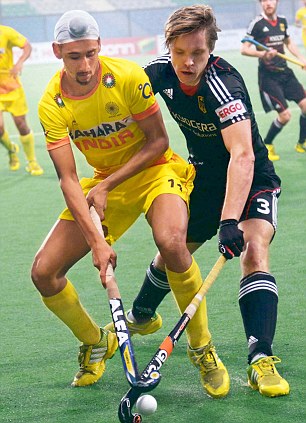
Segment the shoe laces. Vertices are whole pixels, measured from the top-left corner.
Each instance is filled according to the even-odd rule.
[[[206,346],[205,346],[201,352],[197,352],[195,351],[193,356],[192,359],[194,361],[195,365],[199,367],[203,370],[205,369],[205,372],[210,372],[208,371],[214,370],[218,368],[217,361],[217,355],[215,351],[215,347],[210,343]]]
[[[277,374],[277,369],[276,371],[275,365],[276,363],[280,363],[281,361],[278,357],[274,356],[270,356],[260,359],[258,363],[255,363],[258,367],[264,376]]]

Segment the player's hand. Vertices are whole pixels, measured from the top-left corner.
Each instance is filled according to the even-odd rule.
[[[115,270],[117,260],[117,256],[115,252],[112,247],[107,244],[105,240],[101,239],[101,243],[92,248],[92,254],[93,262],[94,266],[98,269],[101,282],[104,288],[106,288],[106,281],[107,269],[110,264]]]
[[[266,50],[263,56],[263,60],[268,63],[276,56],[278,52],[274,49],[271,49],[267,51]]]
[[[235,219],[228,219],[220,221],[219,232],[219,251],[223,254],[226,259],[231,259],[234,257],[239,257],[243,249],[244,243],[243,232],[238,227],[238,221]]]
[[[100,183],[90,190],[86,197],[87,202],[89,206],[89,207],[94,206],[95,209],[100,217],[100,218],[102,222],[105,218],[104,211],[106,210],[107,206],[107,198],[108,192],[103,189],[103,182],[100,182]]]

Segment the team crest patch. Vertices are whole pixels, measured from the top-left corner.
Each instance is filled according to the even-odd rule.
[[[204,101],[204,97],[202,96],[198,96],[198,104],[200,111],[204,112],[202,113],[207,113],[207,112]]]
[[[284,23],[280,23],[280,30],[283,32],[285,32],[285,27]]]
[[[65,107],[65,105],[61,96],[60,93],[57,93],[54,97],[54,99],[57,105],[61,108]]]
[[[107,88],[111,88],[115,86],[116,85],[116,81],[114,75],[111,73],[107,73],[103,75],[102,80],[103,85]]]
[[[110,115],[113,116],[117,115],[119,110],[119,108],[117,104],[113,102],[108,102],[105,107],[106,112]]]

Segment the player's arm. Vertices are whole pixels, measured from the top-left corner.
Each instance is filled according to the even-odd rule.
[[[255,159],[252,146],[251,128],[251,124],[249,119],[234,123],[221,131],[225,146],[230,154],[230,158],[227,171],[227,177],[226,192],[221,217],[219,232],[219,251],[228,259],[239,256],[243,250],[244,244],[243,232],[238,227],[238,223],[246,202],[252,183],[254,171],[254,163]]]
[[[54,164],[60,183],[61,188],[67,205],[73,216],[80,228],[92,252],[94,265],[99,270],[102,283],[105,284],[105,278],[107,266],[110,261],[114,268],[116,264],[116,256],[113,250],[100,235],[97,230],[90,217],[89,208],[78,179],[74,157],[70,144],[68,143],[60,147],[49,150],[50,156]]]
[[[306,59],[300,52],[297,46],[291,37],[286,37],[288,38],[285,38],[284,42],[287,48],[290,52],[293,55],[301,61],[304,65],[304,71],[306,68]]]
[[[94,204],[97,211],[101,218],[103,219],[104,213],[103,213],[106,207],[107,194],[120,184],[138,173],[152,164],[165,153],[169,146],[169,141],[160,110],[158,109],[157,111],[143,119],[136,121],[144,133],[146,142],[142,148],[125,164],[118,170],[109,176],[102,182],[92,189],[87,198],[89,205]]]
[[[298,27],[302,27],[302,18],[303,16],[302,9],[300,9],[296,12],[295,19],[295,25]]]
[[[228,219],[234,219],[239,220],[245,205],[252,183],[254,171],[254,163],[255,159],[252,145],[251,126],[251,122],[249,118],[229,126],[221,131],[225,146],[230,155],[230,159],[227,171],[227,178],[226,193],[221,218],[221,220]]]
[[[30,43],[27,40],[22,48],[21,46],[22,52],[22,54],[21,55],[16,62],[11,70],[11,72],[12,76],[16,77],[21,74],[24,62],[30,57],[32,51],[32,47]]]
[[[273,49],[268,50],[270,51],[258,50],[257,50],[253,43],[246,41],[242,43],[241,44],[241,50],[240,50],[242,55],[253,57],[261,59],[265,61],[269,61],[274,57],[276,56],[277,52],[277,50]]]

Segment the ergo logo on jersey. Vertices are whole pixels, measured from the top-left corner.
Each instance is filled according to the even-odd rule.
[[[241,100],[239,98],[238,100],[234,100],[222,106],[215,110],[216,113],[220,119],[221,123],[238,116],[240,116],[247,112]]]

